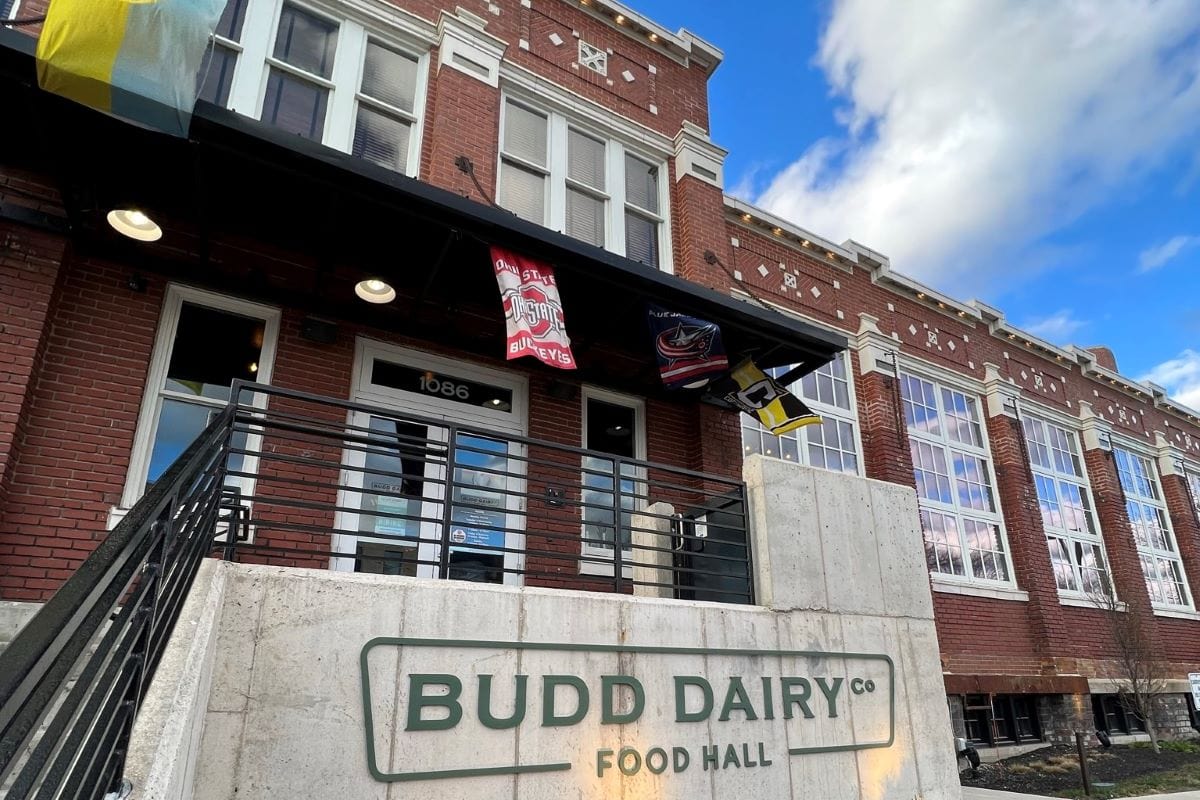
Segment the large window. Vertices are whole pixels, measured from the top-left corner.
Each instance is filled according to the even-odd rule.
[[[760,453],[769,457],[850,474],[860,474],[860,465],[857,426],[852,389],[845,353],[841,353],[834,360],[792,384],[788,389],[802,398],[823,419],[820,425],[809,425],[780,436],[773,435],[749,415],[741,415],[744,454]],[[768,371],[774,378],[786,373],[790,368],[777,368]]]
[[[610,458],[639,459],[644,457],[644,409],[641,401],[589,388],[584,391],[583,447],[597,454],[582,456],[582,485],[583,555],[602,558],[606,562],[614,560],[613,542],[620,540],[623,556],[627,561],[632,558],[631,539],[632,515],[638,506],[639,482],[645,478],[637,464]],[[612,574],[611,564],[584,560],[582,572]],[[619,482],[614,486],[614,475],[619,475]],[[620,507],[620,520],[615,512]]]
[[[1163,498],[1155,465],[1150,459],[1124,448],[1115,447],[1113,451],[1121,485],[1125,495],[1127,512],[1149,593],[1154,606],[1191,608],[1183,566],[1177,549],[1165,502]]]
[[[981,424],[978,400],[958,390],[915,375],[902,374],[901,381],[903,407],[908,430],[928,566],[932,573],[949,578],[991,583],[1010,582],[1011,569],[1008,560],[991,463]]]
[[[229,0],[209,48],[199,78],[200,98],[257,117],[288,132],[329,145],[401,173],[417,174],[420,119],[428,58],[422,48],[401,46],[399,42],[387,41],[362,25],[289,0]]]
[[[1024,416],[1022,422],[1042,518],[1059,593],[1097,597],[1107,593],[1109,584],[1103,547],[1090,492],[1081,459],[1077,437],[1074,432],[1037,416]]]
[[[504,101],[500,149],[497,203],[525,219],[559,230],[582,241],[617,252],[650,266],[670,268],[667,256],[665,162],[631,151],[619,142],[577,125],[561,116],[509,98]]]
[[[132,506],[229,402],[231,384],[237,379],[266,383],[270,380],[278,327],[278,311],[261,306],[193,289],[172,286],[166,298],[139,419],[123,503],[126,508]],[[250,472],[240,456],[231,457],[230,470]],[[233,445],[238,449],[254,450],[254,444],[243,437]]]

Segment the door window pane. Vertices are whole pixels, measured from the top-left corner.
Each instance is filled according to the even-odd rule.
[[[165,388],[173,392],[225,401],[229,399],[230,386],[235,379],[254,380],[258,369],[264,334],[264,321],[183,302],[168,369]]]
[[[282,10],[273,56],[293,66],[328,79],[332,73],[337,34],[337,25],[286,4]]]
[[[272,124],[286,131],[320,142],[323,134],[329,90],[272,67],[263,104],[262,121]]]
[[[620,482],[615,497],[613,475],[616,470],[616,463],[613,459],[586,455],[583,459],[583,502],[584,536],[589,546],[610,549],[615,538],[614,528],[616,507],[621,508],[620,535],[623,550],[629,550],[631,517],[636,504],[636,465],[627,462],[622,465]],[[634,408],[590,398],[586,402],[587,421],[585,447],[591,450],[622,457],[633,458],[636,452],[636,412]]]
[[[157,423],[157,433],[151,453],[146,485],[147,489],[154,484],[163,473],[205,429],[211,420],[220,410],[209,406],[168,399],[164,398]]]
[[[408,122],[374,110],[366,105],[359,105],[352,149],[352,155],[369,160],[391,170],[403,172],[408,165],[408,151],[411,126]]]
[[[506,544],[506,496],[508,465],[507,444],[502,441],[466,434],[458,434],[456,439],[454,481],[452,496],[449,565],[448,577],[452,579],[499,583],[503,581],[504,548]]]
[[[364,59],[361,89],[362,93],[392,106],[410,112],[414,110],[418,63],[417,59],[385,47],[374,41],[369,41]]]
[[[359,529],[361,533],[412,538],[418,537],[423,505],[424,478],[426,462],[438,454],[428,446],[428,429],[422,425],[373,416],[369,421],[370,437],[364,460],[363,490],[360,495]]]

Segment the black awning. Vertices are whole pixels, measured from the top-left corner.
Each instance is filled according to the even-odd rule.
[[[554,265],[582,378],[652,393],[657,381],[653,352],[643,319],[646,301],[719,324],[731,359],[752,355],[763,368],[800,363],[809,371],[825,363],[846,346],[845,338],[775,311],[724,295],[521,219],[507,211],[410,178],[208,103],[198,105],[188,140],[147,131],[37,90],[29,37],[0,29],[0,99],[7,122],[0,127],[0,162],[54,176],[63,190],[77,248],[148,269],[208,283],[236,283],[241,291],[285,300],[320,314],[365,322],[496,357],[503,355],[503,319],[486,244],[497,244]],[[108,208],[125,203],[139,203],[163,217],[168,235],[154,246],[131,243],[113,234],[102,221]],[[371,273],[395,284],[401,297],[388,308],[366,308],[351,295],[353,282]],[[255,243],[277,255],[286,272],[253,269]]]

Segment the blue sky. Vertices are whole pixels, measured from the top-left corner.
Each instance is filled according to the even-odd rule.
[[[1200,408],[1200,3],[1193,0],[971,0],[924,0],[912,4],[854,0],[736,3],[714,0],[632,0],[635,8],[670,29],[686,27],[721,47],[727,56],[710,83],[713,140],[731,150],[726,167],[727,189],[831,240],[855,239],[892,257],[892,267],[962,299],[978,298],[1005,311],[1009,320],[1057,344],[1106,344],[1115,351],[1122,374],[1163,383],[1179,400]]]

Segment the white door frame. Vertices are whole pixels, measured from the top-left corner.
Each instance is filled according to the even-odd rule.
[[[501,436],[527,434],[528,380],[521,374],[448,358],[359,336],[356,341],[350,400],[463,425]],[[511,411],[505,412],[422,394],[383,387],[371,383],[371,370],[376,358],[503,388],[512,391]],[[335,530],[332,548],[338,552],[352,552],[356,547],[358,537],[359,512],[348,510],[355,505],[364,475],[365,453],[347,448],[343,455],[344,469],[338,497],[338,506],[347,510],[336,513]],[[524,529],[524,445],[510,444],[510,467],[516,474],[508,480],[507,510],[505,528]],[[506,535],[506,547],[518,552],[505,553],[504,568],[504,584],[523,584],[525,535],[509,531]],[[445,489],[453,475],[446,474],[444,466],[426,463],[426,477],[437,481],[438,496],[428,495],[431,501],[448,502]],[[352,570],[356,559],[350,556],[331,559],[330,569]],[[366,427],[370,415],[364,412],[348,412],[347,424]],[[437,531],[438,523],[422,523],[421,537],[427,538]],[[421,568],[418,574],[433,577],[433,569]],[[423,550],[418,558],[427,558]]]

